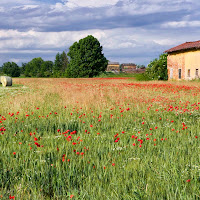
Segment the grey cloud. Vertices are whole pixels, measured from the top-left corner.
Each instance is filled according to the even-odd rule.
[[[6,29],[16,29],[21,31],[25,30],[29,30],[33,29],[39,31],[67,31],[72,30],[74,31],[92,29],[110,29],[120,27],[137,27],[149,25],[162,23],[166,21],[170,21],[170,19],[177,20],[185,16],[190,14],[190,10],[187,5],[180,6],[176,1],[168,3],[164,1],[159,4],[154,1],[124,1],[120,1],[114,6],[99,8],[87,8],[83,7],[72,10],[67,9],[63,3],[63,8],[62,12],[58,10],[54,12],[54,9],[48,4],[38,4],[38,7],[34,8],[24,9],[23,5],[16,7],[8,9],[7,13],[0,14],[1,19],[0,26]],[[153,6],[150,4],[154,2]],[[157,8],[158,4],[160,9]]]
[[[10,0],[6,5],[7,0],[1,0],[0,3],[0,29],[0,64],[9,60],[15,60],[19,62],[28,61],[35,57],[42,56],[44,60],[54,60],[56,53],[67,49],[75,41],[88,34],[100,34],[99,39],[104,48],[105,55],[109,60],[123,62],[134,62],[140,64],[147,64],[165,50],[186,41],[193,40],[199,40],[200,30],[196,27],[192,27],[188,28],[187,23],[185,27],[178,27],[162,26],[165,24],[176,21],[178,22],[185,21],[200,21],[200,16],[199,11],[200,5],[199,1],[193,0],[176,0],[172,1],[164,0],[128,0],[118,1],[115,5],[111,6],[94,8],[84,7],[78,7],[72,10],[65,5],[66,1],[46,0],[41,1],[37,0],[22,0],[18,1]],[[5,31],[10,29],[19,31],[6,36],[6,34],[1,34],[1,30]],[[59,2],[61,3],[59,8],[55,9],[55,4]],[[33,34],[23,34],[33,30]]]

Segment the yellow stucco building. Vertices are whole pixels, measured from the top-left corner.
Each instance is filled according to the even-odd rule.
[[[167,61],[168,75],[168,80],[172,79],[179,80],[183,79],[186,80],[190,80],[195,79],[200,77],[200,41],[196,41],[194,42],[187,42],[177,46],[165,51],[165,53],[168,53]]]
[[[119,62],[108,62],[108,65],[106,71],[119,72],[120,70],[120,66]]]

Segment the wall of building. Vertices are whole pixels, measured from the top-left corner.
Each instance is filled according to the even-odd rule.
[[[123,71],[123,69],[136,69],[137,66],[134,64],[122,64],[121,66]]]
[[[168,76],[169,81],[171,79],[180,80],[179,77],[179,69],[181,69],[181,79],[185,79],[185,57],[184,53],[170,53],[169,55],[168,53],[167,60]]]
[[[193,79],[198,78],[200,77],[200,50],[194,50],[192,51],[183,53],[185,54],[185,79],[189,79],[189,80]],[[196,74],[198,70],[198,77]]]
[[[168,54],[167,61],[168,73],[168,77],[169,81],[171,79],[180,80],[179,77],[179,69],[181,69],[181,79],[190,80],[200,77],[200,50],[191,50],[189,51],[177,53],[172,53]],[[198,76],[197,74],[198,72]]]
[[[118,64],[114,65],[116,64],[109,64],[111,65],[108,64],[106,71],[120,71],[120,65]]]

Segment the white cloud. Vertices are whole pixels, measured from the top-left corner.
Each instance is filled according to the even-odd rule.
[[[89,34],[91,34],[99,40],[105,37],[105,35],[104,31],[98,30],[79,31],[73,32],[74,31],[53,32],[37,32],[33,30],[31,30],[27,32],[20,32],[16,30],[0,30],[0,38],[2,39],[0,45],[0,50],[13,49],[35,48],[40,49],[44,49],[65,48],[70,45],[74,42],[80,40],[80,39],[85,37]]]
[[[38,8],[40,6],[38,5],[26,5],[22,7],[22,10],[26,10]]]
[[[64,12],[67,8],[64,4],[60,3],[55,3],[57,4],[53,5],[50,6],[51,10],[50,9],[49,13],[56,12]]]
[[[106,0],[68,0],[65,4],[66,6],[70,8],[85,7],[94,8],[103,7],[112,6],[116,4],[119,0],[108,0],[110,1]]]
[[[155,39],[152,41],[160,45],[176,45],[177,43],[177,39],[175,39],[169,38],[171,39],[165,38],[167,39]]]
[[[106,16],[115,16],[124,14],[128,15],[127,14],[134,16],[135,15],[141,15],[157,13],[166,12],[174,12],[179,11],[184,9],[187,10],[193,10],[194,0],[175,0],[171,1],[165,0],[122,0],[123,4],[119,7],[115,6],[112,6],[110,9],[106,10],[105,11]]]
[[[0,12],[5,12],[5,11],[4,7],[0,7]]]
[[[17,50],[17,51],[14,49],[10,49],[4,50],[0,49],[0,53],[3,54],[11,53],[14,54],[34,54],[32,53],[37,54],[44,54],[53,53],[55,54],[59,51],[53,50],[46,50],[48,49],[40,50]]]
[[[168,22],[161,25],[161,27],[166,28],[176,28],[191,27],[200,27],[200,21],[171,21],[173,22]]]
[[[6,6],[11,5],[15,6],[16,5],[21,5],[32,4],[34,4],[32,5],[37,4],[37,2],[33,0],[16,0],[18,1],[14,0],[1,0],[0,3],[0,5]]]
[[[99,8],[103,7],[114,6],[119,0],[87,0],[63,0],[62,3],[57,3],[53,5],[50,6],[51,10],[49,13],[56,12],[63,12],[76,9],[79,8]]]
[[[21,63],[19,62],[23,63],[21,62],[26,62],[26,59],[22,59],[12,58],[8,61],[10,62]]]
[[[17,9],[20,10],[18,9],[23,10],[29,10],[34,9],[39,7],[39,5],[20,5],[18,6],[12,7],[12,9]]]

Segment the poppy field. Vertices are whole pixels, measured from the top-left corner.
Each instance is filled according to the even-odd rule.
[[[15,78],[13,87],[0,88],[0,199],[52,200],[72,199],[101,200],[164,199],[200,199],[200,89],[200,82],[164,82],[160,81],[142,82],[137,82],[132,78],[126,78],[60,79],[47,78],[49,79]]]

